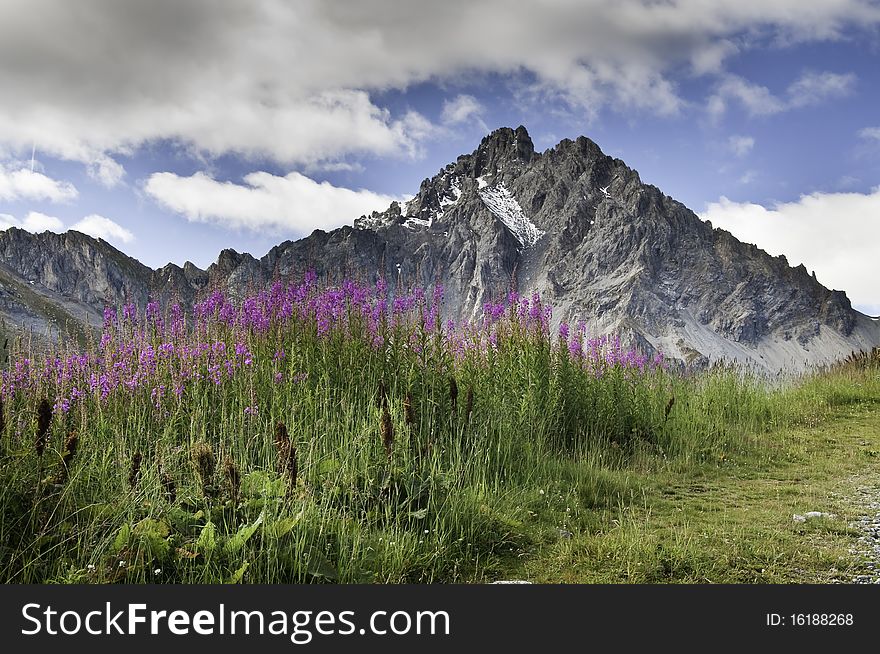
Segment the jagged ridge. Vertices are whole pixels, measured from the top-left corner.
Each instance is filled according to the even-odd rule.
[[[486,136],[473,153],[461,156],[421,184],[415,197],[330,232],[318,230],[306,238],[279,244],[260,259],[226,249],[206,272],[187,262],[183,268],[170,264],[155,272],[101,241],[77,233],[32,235],[13,228],[0,235],[0,262],[49,298],[58,296],[89,312],[89,323],[95,324],[105,303],[145,302],[148,297],[178,298],[188,303],[209,287],[220,286],[238,297],[275,279],[299,276],[309,268],[333,282],[349,275],[363,279],[386,278],[391,286],[444,284],[446,317],[465,319],[477,316],[485,302],[509,293],[539,291],[555,306],[555,321],[585,319],[594,333],[616,331],[645,350],[660,349],[672,356],[697,362],[724,357],[754,362],[769,368],[823,360],[880,343],[880,325],[854,310],[844,292],[827,290],[801,266],[795,267],[704,222],[685,206],[640,180],[637,172],[604,153],[590,138],[567,139],[543,153],[537,153],[525,128],[501,128]]]

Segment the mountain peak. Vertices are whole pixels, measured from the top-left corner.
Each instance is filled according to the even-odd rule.
[[[152,271],[105,243],[77,233],[32,235],[13,228],[0,233],[0,321],[44,330],[64,323],[100,326],[104,304],[145,303],[150,297],[190,304],[208,289],[219,288],[238,298],[273,281],[297,279],[306,269],[336,283],[346,277],[365,279],[386,278],[391,294],[401,285],[426,287],[438,283],[444,287],[443,319],[479,319],[483,306],[515,291],[523,295],[538,292],[554,309],[554,322],[584,323],[591,336],[614,333],[648,353],[658,349],[671,358],[694,362],[731,358],[772,369],[828,360],[880,343],[880,323],[854,311],[844,293],[826,290],[803,266],[792,268],[784,257],[773,257],[704,222],[685,206],[645,183],[623,161],[608,156],[589,138],[566,139],[538,154],[526,128],[494,129],[471,154],[463,154],[421,183],[415,197],[356,220],[354,226],[326,232],[318,229],[305,239],[281,244],[259,260],[227,248],[204,272],[191,264]]]
[[[533,143],[525,127],[521,125],[515,129],[504,127],[495,130],[483,138],[477,150],[473,153],[474,159],[474,175],[494,174],[504,167],[505,163],[515,165],[528,164],[538,157],[535,151]]]

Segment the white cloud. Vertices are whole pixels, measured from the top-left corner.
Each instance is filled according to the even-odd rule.
[[[4,102],[0,114],[0,148],[29,153],[34,141],[48,155],[84,162],[98,181],[115,184],[124,173],[115,158],[155,141],[168,139],[207,156],[234,153],[293,165],[339,160],[354,152],[408,157],[419,152],[419,141],[427,132],[423,120],[392,115],[371,94],[426,81],[457,81],[467,74],[522,74],[542,93],[553,93],[587,115],[609,106],[671,115],[686,106],[671,78],[687,66],[697,74],[722,74],[725,57],[770,43],[779,46],[801,41],[840,39],[851,27],[869,29],[880,24],[880,7],[867,0],[735,0],[658,2],[590,0],[521,4],[512,12],[508,0],[410,0],[370,0],[344,4],[315,0],[264,0],[116,1],[5,0],[0,10],[0,87],[13,102]],[[773,98],[732,83],[731,92],[758,114],[776,111]],[[729,97],[718,96],[710,100],[718,112]],[[807,88],[796,87],[793,98],[810,98]]]
[[[757,171],[753,170],[747,170],[742,174],[738,180],[739,184],[746,185],[753,183],[757,178]]]
[[[59,218],[34,211],[30,211],[20,225],[21,228],[31,232],[38,233],[45,231],[51,231],[58,232],[63,231],[64,227],[63,222]]]
[[[64,230],[64,224],[59,218],[34,211],[30,211],[23,220],[19,220],[15,216],[4,213],[0,213],[0,230],[5,230],[11,227],[16,227],[34,233],[40,233],[46,231],[60,232]]]
[[[755,144],[755,140],[752,136],[731,135],[728,140],[728,148],[738,157],[742,157],[749,153],[753,148]]]
[[[243,177],[244,184],[218,181],[203,173],[197,173],[189,177],[182,177],[170,172],[152,174],[145,184],[145,191],[162,206],[184,216],[190,221],[211,223],[235,229],[263,230],[296,235],[308,233],[317,228],[330,229],[347,223],[351,224],[355,218],[373,211],[386,209],[397,198],[364,190],[353,190],[334,186],[327,182],[320,183],[294,171],[283,177],[264,172],[254,172]]]
[[[754,116],[770,115],[778,113],[785,109],[785,105],[780,99],[773,95],[767,87],[752,83],[739,76],[727,75],[718,86],[715,93],[710,97],[708,108],[711,117],[717,119],[725,112],[730,101],[734,100],[740,103],[749,115]]]
[[[739,48],[733,43],[727,40],[722,40],[704,45],[702,48],[698,48],[691,56],[691,65],[695,74],[700,75],[712,73],[719,73],[722,69],[724,60],[738,52]]]
[[[820,282],[830,288],[845,290],[854,304],[864,307],[880,306],[880,288],[877,284],[877,245],[880,241],[880,186],[867,193],[817,193],[801,196],[796,202],[778,203],[768,209],[759,204],[733,202],[724,197],[709,205],[700,218],[711,221],[714,226],[726,229],[745,242],[754,243],[773,255],[785,254],[791,265],[803,264],[809,269],[815,271]]]
[[[5,230],[11,227],[19,227],[20,225],[17,219],[13,216],[9,214],[4,213],[0,213],[0,230]]]
[[[858,131],[858,136],[863,139],[868,140],[873,140],[880,141],[880,127],[866,127]]]
[[[310,173],[315,172],[364,172],[366,169],[362,164],[343,161],[326,161],[324,162],[318,162],[311,164],[305,166],[305,171]]]
[[[122,178],[125,174],[124,167],[112,158],[108,156],[102,155],[89,162],[87,166],[87,171],[90,177],[108,188],[114,187]]]
[[[441,120],[444,124],[451,125],[457,125],[470,122],[474,122],[483,127],[486,127],[481,117],[485,109],[481,103],[472,95],[461,94],[452,99],[444,101],[441,114]]]
[[[709,98],[707,108],[711,118],[718,119],[726,111],[731,100],[738,101],[750,116],[762,116],[771,115],[798,108],[820,104],[829,100],[844,97],[852,93],[857,80],[853,73],[840,74],[829,72],[805,71],[787,87],[784,98],[773,94],[767,87],[753,83],[739,76],[733,75],[726,75]]]
[[[853,73],[839,74],[828,72],[807,71],[787,88],[788,100],[789,107],[801,107],[819,104],[830,99],[840,98],[851,94],[856,83],[856,77]]]
[[[69,229],[81,232],[95,238],[101,238],[109,242],[119,244],[126,244],[135,240],[132,232],[113,221],[97,214],[92,214],[83,218],[71,226]],[[46,231],[61,233],[67,230],[62,219],[31,210],[22,221],[9,214],[0,213],[0,230],[17,227],[33,233],[40,233]]]
[[[74,185],[68,182],[55,180],[39,172],[24,168],[9,171],[0,163],[0,200],[8,201],[23,200],[46,200],[52,202],[62,202],[74,199],[78,196],[78,192]]]
[[[135,237],[133,233],[112,220],[97,214],[91,214],[72,225],[69,229],[81,232],[96,238],[100,238],[109,242],[127,244],[133,241]]]

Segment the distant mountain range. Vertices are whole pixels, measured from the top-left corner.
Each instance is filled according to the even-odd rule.
[[[604,153],[590,138],[567,139],[543,153],[536,152],[525,127],[499,129],[486,136],[474,152],[459,157],[421,185],[413,199],[357,219],[352,225],[279,244],[260,259],[228,249],[205,271],[190,263],[151,269],[104,242],[76,232],[32,234],[13,227],[0,234],[0,315],[6,332],[29,332],[38,337],[63,335],[84,340],[100,326],[104,306],[132,301],[142,305],[151,297],[188,303],[215,287],[239,297],[279,279],[297,279],[310,269],[332,284],[350,276],[369,281],[384,276],[390,287],[444,285],[446,318],[467,319],[479,316],[485,302],[503,298],[509,292],[539,292],[554,308],[554,322],[585,320],[592,334],[615,333],[649,353],[661,349],[667,356],[698,364],[726,357],[772,369],[817,363],[880,344],[880,322],[854,310],[845,292],[826,289],[802,265],[795,267],[702,221],[687,207],[640,180],[637,172]]]

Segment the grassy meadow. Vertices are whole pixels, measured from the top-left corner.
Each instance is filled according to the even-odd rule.
[[[580,324],[550,330],[550,309],[537,297],[510,297],[470,324],[440,324],[441,289],[392,297],[383,285],[321,288],[309,276],[300,284],[272,289],[235,303],[217,292],[186,313],[179,306],[107,309],[102,340],[87,348],[62,343],[48,355],[12,345],[0,392],[0,580],[18,583],[322,583],[482,582],[510,578],[573,582],[781,582],[826,580],[856,564],[847,548],[855,536],[844,520],[792,525],[791,513],[807,501],[846,515],[857,510],[850,497],[880,449],[880,352],[864,355],[802,377],[770,380],[729,366],[693,373],[623,349],[615,339],[591,338]]]

